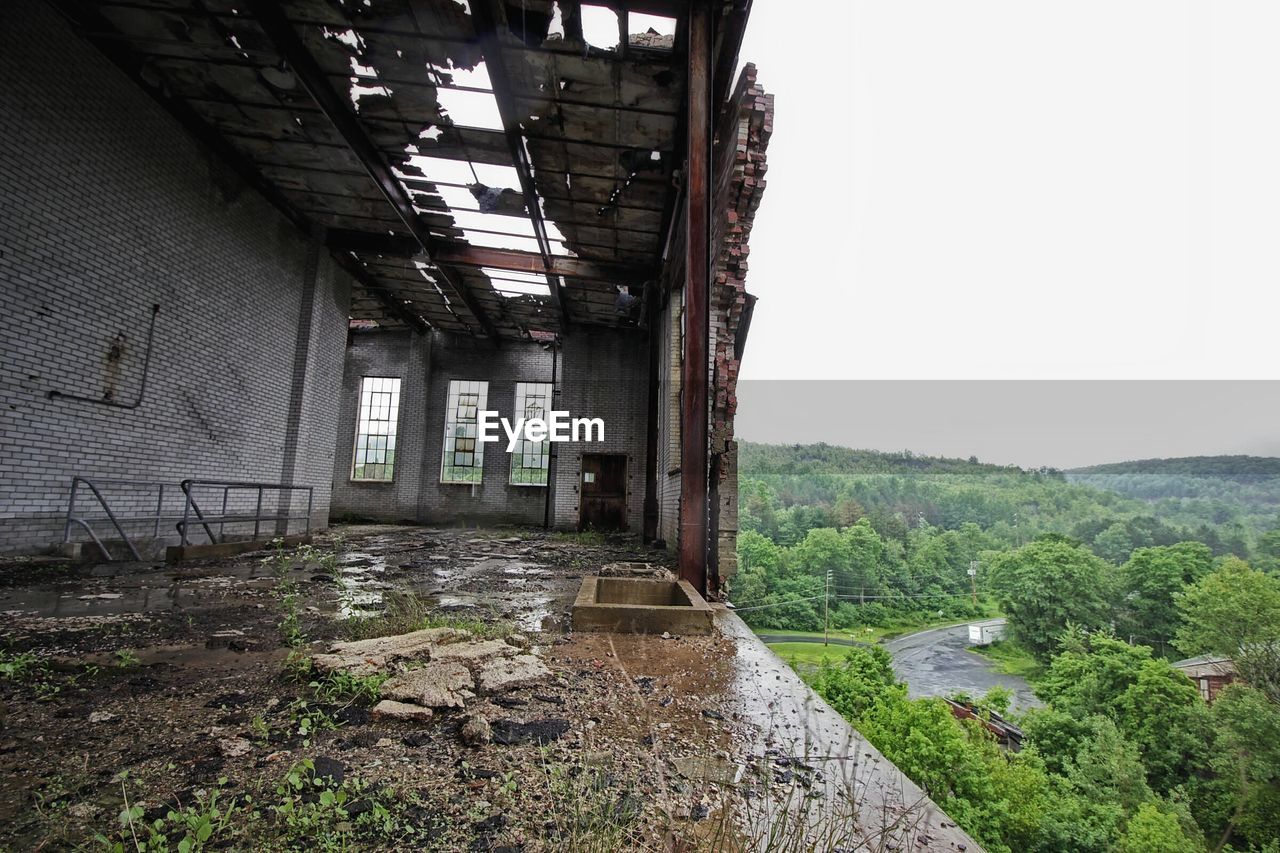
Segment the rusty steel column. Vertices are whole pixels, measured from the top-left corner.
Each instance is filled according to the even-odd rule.
[[[711,118],[710,103],[711,16],[709,0],[695,0],[690,5],[688,29],[687,159],[685,205],[686,235],[684,337],[684,358],[682,368],[681,432],[681,489],[679,555],[679,576],[705,595],[708,552],[708,395],[709,391],[710,205]]]

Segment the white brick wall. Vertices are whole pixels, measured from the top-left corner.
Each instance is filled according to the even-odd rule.
[[[284,470],[296,355],[305,354],[297,417],[295,481],[317,486],[315,517],[327,517],[336,410],[329,402],[338,387],[349,294],[347,281],[321,253],[306,338],[299,340],[308,242],[280,214],[201,148],[150,97],[79,37],[44,2],[13,0],[0,9],[0,195],[0,379],[0,550],[25,550],[46,545],[58,535],[71,475],[173,481],[188,477],[276,481]],[[135,411],[48,397],[50,390],[99,397],[115,370],[116,400],[133,400],[140,386],[150,306],[160,304],[147,393]],[[108,352],[118,333],[128,338],[116,368],[107,366]]]

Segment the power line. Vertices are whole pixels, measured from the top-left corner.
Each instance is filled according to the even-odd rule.
[[[810,601],[821,600],[827,596],[819,595],[808,598],[794,599],[783,602],[745,607],[734,607],[734,612],[740,613],[750,611],[785,606]]]

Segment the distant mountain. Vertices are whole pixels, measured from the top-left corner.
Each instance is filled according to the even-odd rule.
[[[1047,468],[1031,470],[961,459],[851,449],[824,444],[774,445],[743,442],[739,452],[740,522],[743,530],[755,530],[782,544],[794,544],[816,527],[843,527],[866,516],[885,539],[905,539],[906,531],[925,523],[950,531],[972,523],[1004,543],[1019,544],[1044,533],[1061,533],[1088,543],[1109,560],[1122,561],[1132,548],[1195,539],[1208,543],[1215,552],[1248,555],[1257,536],[1276,527],[1280,511],[1280,459],[1253,457],[1201,457],[1127,462],[1066,471]]]
[[[1280,458],[1238,455],[1234,456],[1204,456],[1140,460],[1090,466],[1067,470],[1067,475],[1122,474],[1141,474],[1223,479],[1246,483],[1258,482],[1280,478]]]
[[[1219,525],[1235,523],[1259,533],[1276,525],[1280,510],[1280,458],[1241,456],[1203,456],[1165,459],[1151,459],[1085,467],[1064,472],[1069,482],[1111,492],[1145,502],[1157,517],[1176,524],[1193,525],[1200,523]]]

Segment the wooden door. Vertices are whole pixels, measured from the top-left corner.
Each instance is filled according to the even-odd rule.
[[[627,529],[626,494],[626,456],[619,454],[583,454],[581,463],[580,486],[580,530],[618,531]]]

